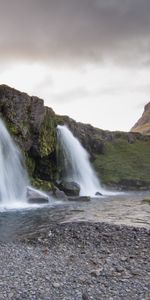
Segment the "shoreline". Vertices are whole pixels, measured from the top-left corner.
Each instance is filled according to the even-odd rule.
[[[146,228],[104,223],[77,222],[50,225],[46,232],[42,232],[37,236],[32,236],[27,238],[9,242],[0,242],[0,258],[1,262],[0,275],[0,300],[8,299],[19,300],[23,299],[34,300],[101,300],[105,299],[112,300],[128,299],[147,300],[150,298],[149,284],[150,274],[150,259],[149,255],[150,239],[150,229]]]

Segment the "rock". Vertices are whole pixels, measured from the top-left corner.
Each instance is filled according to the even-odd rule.
[[[138,276],[140,272],[140,271],[136,269],[132,269],[131,272],[132,275]]]
[[[115,270],[116,268],[116,272],[121,273],[125,271],[123,267],[120,266],[116,266]]]
[[[46,196],[46,194],[42,192],[37,190],[30,187],[28,187],[27,190],[27,195],[28,203],[33,204],[42,204],[47,203],[49,202],[49,198],[47,194]]]
[[[79,202],[77,201],[81,202],[79,201],[84,202],[88,202],[92,199],[88,196],[80,196],[78,197],[69,197],[68,200],[70,201],[74,201]]]
[[[80,187],[79,184],[78,184],[74,182],[72,182],[62,181],[59,185],[60,190],[61,190],[68,196],[79,196],[80,191]]]
[[[83,293],[82,296],[82,300],[89,300],[88,294],[87,293]]]
[[[134,132],[138,132],[146,135],[150,135],[150,102],[146,105],[145,106],[144,111],[141,117],[132,128],[131,131]]]
[[[95,269],[90,272],[91,276],[96,277],[98,277],[103,270],[103,268],[97,268],[99,269]]]
[[[56,282],[55,282],[52,284],[54,288],[59,288],[60,286],[60,284]]]
[[[98,192],[96,192],[95,195],[98,196],[103,196],[102,193]]]
[[[56,187],[54,187],[53,191],[53,195],[56,199],[67,200],[68,200],[68,198],[65,193],[58,188]]]

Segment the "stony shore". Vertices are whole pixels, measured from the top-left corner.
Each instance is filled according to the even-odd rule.
[[[0,300],[8,299],[19,300],[25,299],[32,300],[117,300],[123,299],[126,300],[146,300],[150,299],[150,258],[149,254],[150,244],[150,230],[145,228],[138,228],[114,225],[109,225],[105,223],[88,223],[68,223],[51,226],[47,232],[37,237],[27,237],[11,242],[0,242]]]

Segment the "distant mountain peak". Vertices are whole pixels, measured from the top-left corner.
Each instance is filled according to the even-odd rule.
[[[141,117],[132,128],[131,131],[132,132],[137,132],[141,133],[145,135],[150,135],[150,102],[146,104],[144,108],[144,111]]]

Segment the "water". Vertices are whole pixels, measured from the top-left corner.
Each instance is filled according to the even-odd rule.
[[[52,226],[60,223],[67,222],[106,222],[112,224],[121,224],[139,227],[145,227],[150,228],[150,220],[149,216],[150,212],[150,206],[142,201],[145,198],[150,198],[150,192],[142,193],[127,193],[123,195],[111,196],[101,198],[100,202],[98,198],[91,199],[93,200],[89,202],[57,202],[53,202],[53,205],[39,206],[21,210],[6,210],[0,213],[0,241],[9,241],[19,239],[39,237],[39,235],[51,232]]]
[[[5,126],[2,120],[0,120],[0,199],[1,205],[11,206],[18,202],[22,201],[25,202],[26,200],[26,189],[29,182],[28,178],[27,173],[23,164],[23,160],[19,150],[12,139]]]
[[[72,181],[78,183],[80,186],[80,196],[95,196],[95,193],[98,192],[102,193],[104,192],[97,177],[95,172],[92,167],[90,162],[89,155],[78,140],[65,125],[63,126],[59,126],[57,127],[58,131],[58,139],[59,141],[62,154],[63,168],[63,176],[66,181]]]

